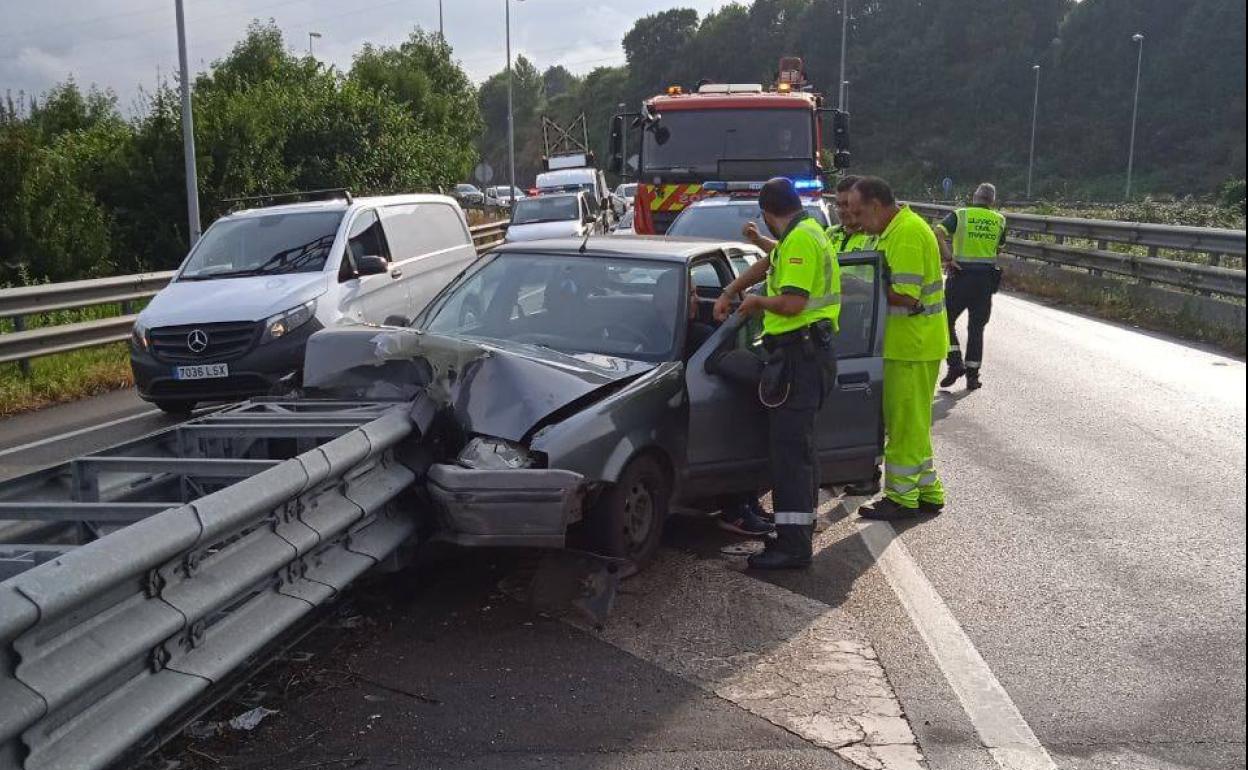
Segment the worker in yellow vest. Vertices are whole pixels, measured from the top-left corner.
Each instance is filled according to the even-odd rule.
[[[992,298],[1000,284],[1001,274],[997,259],[1006,237],[1006,221],[1004,216],[993,208],[996,202],[996,189],[991,183],[981,183],[973,194],[971,206],[953,211],[935,228],[948,278],[945,286],[951,345],[947,363],[947,373],[940,383],[940,387],[949,388],[965,375],[967,389],[972,391],[981,388],[984,332],[991,316]],[[955,323],[962,312],[968,312],[968,339],[964,358],[956,336]]]
[[[888,310],[885,327],[883,400],[885,432],[885,497],[874,505],[860,510],[860,516],[870,519],[897,520],[940,513],[945,503],[945,492],[935,468],[931,438],[932,408],[940,366],[948,351],[948,326],[944,303],[944,288],[939,247],[930,225],[909,207],[898,204],[889,185],[881,179],[867,176],[856,183],[848,199],[853,218],[876,240],[875,249],[885,254]]]
[[[763,316],[763,344],[768,356],[757,391],[769,417],[769,453],[776,538],[761,552],[748,558],[750,568],[770,570],[810,567],[819,485],[819,461],[815,438],[815,422],[827,396],[836,384],[836,360],[832,341],[838,329],[841,303],[841,272],[823,226],[808,215],[791,179],[775,178],[764,184],[758,198],[764,222],[777,241],[774,249],[727,286],[713,308],[716,320],[726,319],[736,298],[742,298],[737,313]],[[748,288],[763,282],[764,293],[743,294]]]

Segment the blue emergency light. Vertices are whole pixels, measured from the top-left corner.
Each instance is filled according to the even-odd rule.
[[[799,193],[804,192],[822,192],[824,188],[823,180],[816,178],[812,179],[797,179],[793,180],[794,186]]]

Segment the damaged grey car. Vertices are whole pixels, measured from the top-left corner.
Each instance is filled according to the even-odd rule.
[[[416,319],[404,326],[346,326],[320,331],[309,340],[304,386],[333,397],[412,399],[420,435],[402,457],[418,474],[418,491],[429,505],[428,536],[462,545],[563,547],[572,539],[600,553],[644,563],[656,553],[668,512],[679,509],[715,511],[722,496],[768,489],[767,419],[754,391],[719,371],[726,354],[763,356],[760,322],[735,316],[706,335],[694,335],[693,326],[710,327],[713,301],[735,276],[734,267],[762,255],[740,243],[629,237],[591,240],[569,239],[510,244],[484,255],[443,289]],[[843,311],[837,343],[838,381],[818,419],[818,448],[824,485],[871,482],[881,453],[882,335],[885,311],[878,252],[843,255]]]

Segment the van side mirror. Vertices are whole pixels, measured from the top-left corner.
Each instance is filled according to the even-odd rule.
[[[389,272],[389,264],[383,257],[370,255],[361,257],[356,260],[356,271],[358,276],[362,277],[367,276],[384,274]]]

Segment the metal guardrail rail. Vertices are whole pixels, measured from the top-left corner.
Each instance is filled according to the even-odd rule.
[[[175,271],[161,272],[6,289],[0,289],[0,318],[14,319],[15,331],[0,334],[0,363],[25,362],[31,358],[127,341],[137,314],[129,313],[129,304],[154,297],[173,278]],[[27,318],[43,313],[94,306],[119,303],[124,310],[120,315],[102,319],[28,329]],[[509,221],[501,221],[469,227],[475,245],[480,253],[501,243]]]
[[[394,447],[414,430],[409,404],[270,400],[244,404],[0,485],[0,519],[40,519],[64,530],[41,544],[0,544],[0,624],[0,770],[88,770],[106,767],[129,749],[154,737],[161,725],[314,610],[333,600],[356,576],[388,559],[415,531],[416,519],[394,501],[415,480],[412,472],[394,458]]]
[[[1017,256],[1090,271],[1138,279],[1190,291],[1244,298],[1246,294],[1245,270],[1212,265],[1224,255],[1243,258],[1245,254],[1245,231],[1083,219],[1006,212],[1009,233],[1023,236],[1007,238],[1006,251]],[[1165,259],[1157,256],[1159,249],[1210,254],[1210,264]],[[914,210],[930,220],[939,220],[955,208],[937,204],[909,203]],[[1110,243],[1147,247],[1148,256],[1119,253],[1106,248]],[[1073,246],[1062,243],[1067,237],[1095,242],[1095,248]],[[1038,240],[1043,236],[1053,236],[1054,242]]]

